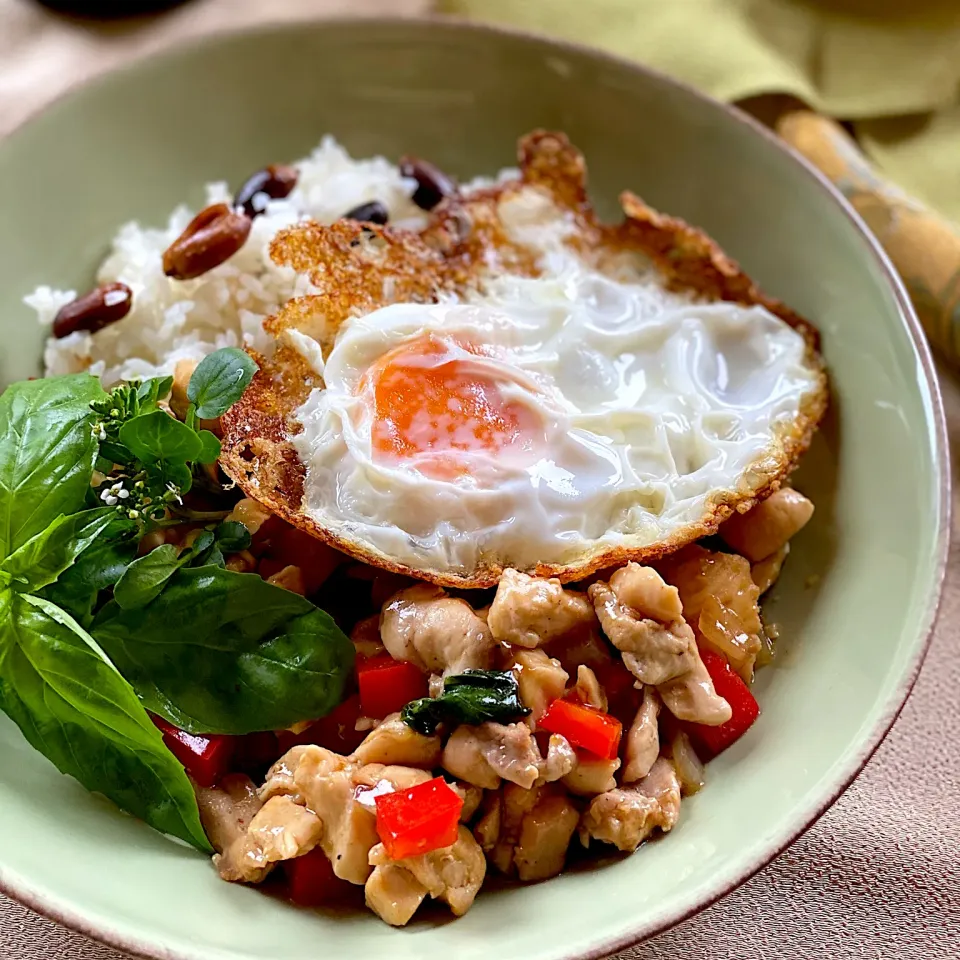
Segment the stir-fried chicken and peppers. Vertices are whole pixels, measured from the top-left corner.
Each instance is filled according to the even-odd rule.
[[[209,851],[221,878],[241,883],[283,885],[294,902],[310,905],[349,903],[354,894],[390,925],[406,925],[427,898],[444,901],[457,916],[468,910],[490,871],[529,882],[557,875],[578,846],[629,852],[678,823],[683,797],[702,788],[705,762],[742,737],[760,713],[749,684],[773,651],[757,602],[777,579],[792,536],[811,518],[812,504],[788,486],[722,525],[717,538],[684,548],[650,567],[629,563],[574,587],[507,569],[495,590],[454,592],[357,563],[294,528],[233,488],[217,470],[217,420],[252,378],[252,362],[241,351],[224,350],[200,364],[180,364],[176,378],[121,385],[108,394],[88,375],[15,384],[2,395],[4,497],[15,503],[2,542],[0,582],[5,630],[0,656],[0,703],[33,744],[64,770],[154,826]]]

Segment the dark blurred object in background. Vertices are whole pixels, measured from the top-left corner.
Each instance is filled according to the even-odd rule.
[[[116,19],[157,12],[181,5],[188,0],[34,0],[39,4],[57,12],[77,17],[107,19]]]

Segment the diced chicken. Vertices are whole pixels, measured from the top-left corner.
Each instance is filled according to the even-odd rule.
[[[768,557],[751,565],[751,576],[758,589],[759,596],[763,596],[778,580],[784,563],[789,553],[790,547],[788,542],[776,552]]]
[[[559,780],[568,775],[575,769],[578,763],[578,758],[576,752],[566,738],[558,734],[551,734],[548,743],[547,755],[540,764],[540,777],[537,782],[549,783]]]
[[[621,651],[625,665],[641,683],[656,685],[680,676],[692,668],[696,654],[695,638],[691,629],[682,619],[682,609],[676,588],[664,583],[653,569],[630,563],[614,572],[608,584],[600,580],[590,586],[589,593],[604,631],[616,648]],[[657,620],[653,614],[673,613],[677,615],[663,622]],[[627,601],[644,602],[645,606],[635,607]],[[661,588],[658,594],[653,583],[655,579]]]
[[[664,758],[659,758],[646,778],[635,785],[613,789],[594,798],[581,818],[580,829],[581,840],[586,846],[592,838],[612,844],[622,851],[633,852],[658,827],[665,832],[673,828],[679,816],[680,789],[675,770],[670,762]]]
[[[744,514],[735,514],[720,526],[719,532],[721,537],[737,552],[752,562],[757,562],[776,553],[810,520],[814,511],[814,504],[799,492],[786,486],[776,492]]]
[[[273,764],[268,771],[265,781],[259,792],[260,801],[265,802],[274,796],[289,796],[299,803],[303,802],[295,781],[295,773],[302,757],[306,754],[321,751],[326,766],[330,769],[341,769],[347,764],[343,757],[326,749],[309,745],[298,745],[293,747]]]
[[[458,781],[448,785],[464,800],[460,815],[460,823],[468,823],[473,817],[479,808],[484,795],[483,790],[471,784]]]
[[[291,859],[306,854],[316,846],[324,830],[321,821],[313,812],[296,803],[289,797],[275,797],[265,803],[250,825],[248,836],[259,846],[268,863]]]
[[[315,812],[323,824],[323,834],[320,845],[331,862],[335,875],[354,884],[364,884],[370,871],[367,860],[370,849],[378,840],[374,810],[358,801],[352,766],[343,758],[319,747],[308,747],[300,756],[293,774],[296,787],[308,808]]]
[[[579,821],[579,811],[560,786],[539,784],[529,791],[509,783],[504,785],[502,793],[488,795],[493,801],[485,801],[486,810],[478,823],[475,834],[497,869],[508,875],[517,874],[521,880],[539,880],[555,875],[562,870],[570,842]]]
[[[384,653],[385,649],[380,638],[380,620],[379,615],[373,615],[358,622],[351,631],[350,638],[358,654],[367,657],[373,657]]]
[[[302,596],[306,596],[306,589],[305,582],[301,568],[295,565],[287,565],[276,573],[266,578],[266,582]]]
[[[379,872],[386,866],[407,872],[419,886],[433,898],[445,901],[456,916],[462,916],[469,909],[481,887],[486,873],[486,861],[482,850],[468,829],[461,825],[456,842],[451,846],[394,862],[389,858],[382,844],[378,844],[371,849],[368,859],[374,870],[366,884],[367,904],[390,924],[401,925],[407,922],[414,913],[410,908],[417,896],[418,887],[408,882],[405,886],[396,874]],[[389,891],[401,894],[402,903],[393,901]]]
[[[271,518],[272,514],[256,500],[249,498],[244,498],[237,502],[224,520],[231,522],[239,522],[246,527],[251,536],[255,535],[267,520]]]
[[[474,828],[474,835],[484,852],[490,854],[496,845],[501,832],[502,806],[501,792],[499,791],[484,791],[480,808],[481,814]]]
[[[483,789],[495,789],[502,778],[529,789],[540,775],[541,756],[528,726],[522,722],[505,725],[489,722],[475,727],[463,724],[454,731],[443,750],[442,766],[455,776]]]
[[[702,661],[698,655],[694,669],[682,676],[661,685],[657,689],[663,703],[672,714],[679,719],[714,726],[727,722],[732,717],[732,711],[728,702],[717,694],[712,680]]]
[[[657,686],[664,705],[680,719],[716,725],[730,720],[731,710],[726,701],[718,695],[702,662],[692,628],[681,617],[686,608],[676,587],[666,583],[656,571],[630,562],[611,576],[609,583],[595,582],[589,589],[605,632],[622,654],[624,664],[640,682]],[[654,616],[677,616],[669,622],[659,622]]]
[[[428,683],[428,694],[430,698],[435,699],[441,696],[444,691],[444,679],[442,675],[438,674],[431,674]]]
[[[440,736],[427,736],[414,730],[400,719],[400,714],[396,713],[385,718],[358,746],[351,758],[360,764],[376,763],[391,764],[430,769],[440,764],[442,745]]]
[[[563,868],[570,843],[579,821],[580,815],[575,805],[562,791],[550,792],[543,790],[540,794],[534,807],[523,819],[518,841],[514,850],[514,863],[519,879],[523,881],[542,880],[559,874]]]
[[[588,666],[580,664],[577,671],[577,680],[571,692],[580,702],[606,713],[608,709],[608,703],[606,695],[593,670]]]
[[[502,576],[487,620],[495,640],[531,649],[540,646],[594,621],[594,611],[587,597],[580,592],[564,589],[559,580],[533,577],[509,568]]]
[[[525,789],[510,783],[505,783],[499,794],[500,798],[498,822],[499,828],[495,843],[487,852],[491,861],[502,874],[509,875],[513,873],[515,849],[519,841],[524,818],[533,810],[543,788],[536,786],[532,789]]]
[[[387,651],[395,658],[413,663],[427,673],[459,674],[468,669],[488,669],[492,666],[495,642],[486,623],[464,600],[451,598],[440,588],[424,584],[417,584],[394,595],[384,606],[380,619],[381,639]]]
[[[645,686],[643,692],[643,701],[627,734],[625,748],[625,765],[622,779],[624,783],[632,783],[647,776],[658,756],[660,747],[659,742],[658,719],[661,702],[655,687]]]
[[[252,781],[244,775],[232,774],[223,778],[216,788],[205,788],[194,785],[202,825],[211,844],[218,853],[222,853],[235,841],[245,835],[253,818],[263,804]]]
[[[245,835],[232,843],[223,853],[215,856],[214,861],[220,875],[224,880],[256,883],[261,881],[276,862],[291,859],[309,852],[318,844],[324,828],[316,815],[287,796],[276,796],[267,801],[254,817]]]
[[[398,765],[387,765],[380,763],[371,763],[363,766],[353,772],[353,782],[359,787],[374,787],[386,781],[394,790],[405,790],[434,779],[432,773],[426,770]]]
[[[367,906],[383,920],[393,926],[403,926],[408,923],[427,895],[428,891],[412,874],[402,866],[391,862],[385,862],[375,866],[365,885],[365,899]]]
[[[533,730],[549,704],[563,695],[569,678],[567,673],[557,660],[551,658],[542,650],[527,650],[521,649],[513,652],[509,665],[517,679],[521,701],[531,712],[528,720]]]
[[[578,757],[577,766],[569,773],[562,778],[562,782],[571,793],[580,796],[593,796],[604,793],[617,787],[614,775],[620,766],[620,759],[609,760],[581,753]]]

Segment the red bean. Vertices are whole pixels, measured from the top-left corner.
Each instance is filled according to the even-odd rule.
[[[248,217],[254,218],[264,211],[265,205],[257,201],[258,196],[263,194],[272,199],[281,199],[286,197],[292,192],[298,180],[298,171],[292,166],[280,164],[272,164],[250,176],[237,191],[234,198],[234,206],[241,208]]]
[[[94,333],[113,323],[122,319],[129,313],[132,306],[132,291],[124,283],[112,283],[97,288],[67,304],[59,310],[54,319],[52,328],[53,336],[59,339],[78,331]]]
[[[427,161],[411,156],[406,156],[400,159],[400,171],[403,176],[415,179],[418,185],[412,197],[413,202],[422,209],[429,211],[439,204],[441,200],[456,193],[457,189],[455,181],[437,167]]]
[[[389,214],[384,204],[379,201],[375,200],[370,202],[362,204],[352,209],[344,215],[344,219],[349,219],[361,222],[373,223],[380,225],[386,225],[389,219]]]

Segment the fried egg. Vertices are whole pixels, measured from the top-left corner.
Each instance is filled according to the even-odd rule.
[[[651,210],[631,194],[622,198],[626,219],[615,226],[601,224],[586,201],[584,160],[562,135],[537,132],[520,141],[520,176],[443,202],[420,233],[350,223],[304,224],[278,236],[270,250],[275,262],[308,274],[316,294],[291,301],[264,325],[278,345],[243,398],[225,417],[222,465],[243,489],[274,512],[354,557],[446,586],[492,586],[506,567],[569,581],[628,560],[651,561],[713,531],[734,510],[745,510],[782,483],[808,444],[826,405],[826,380],[812,327],[782,304],[766,296],[702,232]]]
[[[561,213],[536,193],[504,201],[501,217],[513,239],[539,251],[539,276],[500,275],[472,295],[435,304],[395,303],[345,322],[324,364],[323,381],[296,414],[304,429],[293,442],[307,471],[302,509],[319,524],[413,568],[455,572],[476,569],[489,558],[520,569],[569,565],[600,549],[668,543],[684,528],[700,521],[712,501],[738,492],[753,468],[778,451],[778,428],[798,419],[806,397],[819,389],[819,373],[808,364],[804,337],[762,307],[699,300],[692,294],[669,292],[652,269],[620,261],[611,275],[588,263],[566,243]]]

